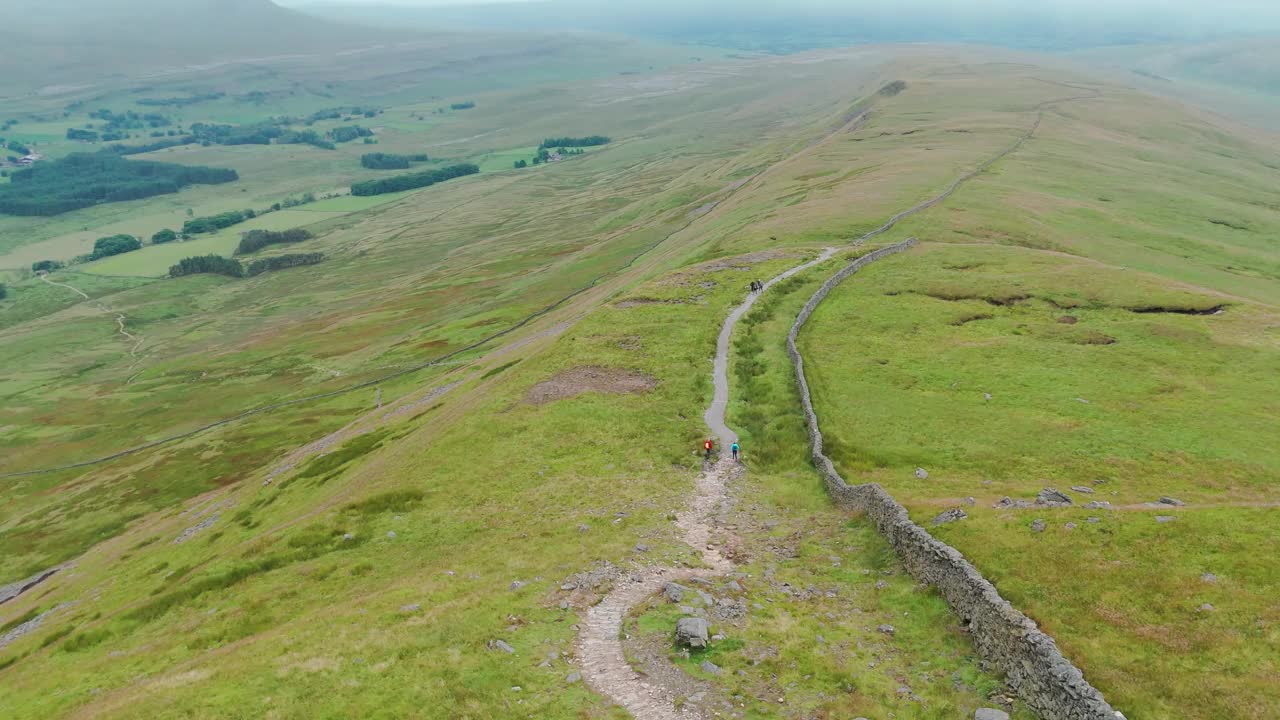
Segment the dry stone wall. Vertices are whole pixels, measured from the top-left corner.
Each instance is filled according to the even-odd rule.
[[[1122,717],[1084,677],[1081,671],[1062,655],[1053,639],[1039,630],[1035,623],[1004,600],[997,591],[957,550],[932,537],[925,529],[911,521],[905,508],[878,484],[851,486],[841,478],[823,447],[823,439],[797,343],[798,335],[822,300],[838,285],[864,267],[882,258],[911,249],[917,242],[914,238],[864,255],[828,280],[802,310],[788,337],[788,351],[794,365],[810,439],[813,459],[832,496],[840,504],[865,513],[894,549],[901,562],[915,578],[936,588],[969,630],[982,657],[991,666],[1004,674],[1023,700],[1045,720],[1115,720]]]

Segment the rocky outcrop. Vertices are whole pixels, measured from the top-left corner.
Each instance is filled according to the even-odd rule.
[[[0,586],[0,605],[16,598],[20,595],[43,582],[55,574],[70,566],[68,565],[59,565],[22,580],[6,585]]]
[[[836,286],[864,267],[883,258],[910,249],[916,242],[915,238],[864,255],[829,279],[803,308],[788,337],[788,351],[794,365],[810,439],[813,459],[835,501],[864,513],[894,549],[900,560],[913,576],[937,589],[969,630],[982,657],[1005,676],[1025,702],[1045,720],[1115,720],[1124,716],[1115,711],[1075,666],[1062,655],[1053,639],[1039,630],[1035,623],[1010,605],[998,592],[957,550],[937,540],[910,519],[906,510],[878,484],[851,486],[842,479],[824,450],[823,439],[804,370],[804,362],[796,344],[798,335],[815,310]]]

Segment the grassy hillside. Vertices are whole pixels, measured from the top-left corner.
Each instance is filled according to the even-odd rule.
[[[833,456],[850,482],[881,482],[924,524],[949,507],[963,507],[971,518],[935,531],[971,558],[1012,602],[1038,620],[1128,717],[1267,717],[1275,712],[1268,689],[1276,640],[1268,633],[1277,567],[1254,550],[1266,543],[1277,458],[1268,437],[1277,368],[1274,249],[1261,239],[1280,218],[1260,192],[1275,178],[1274,145],[1232,135],[1106,93],[1053,112],[1031,143],[935,210],[907,221],[893,233],[938,243],[855,276],[820,309],[803,340]],[[1047,486],[1069,492],[1073,509],[1005,508],[1001,498],[1030,502]],[[1154,504],[1163,496],[1186,503],[1185,507]],[[1110,503],[1109,509],[1081,509],[1092,500]],[[1193,184],[1192,177],[1220,177],[1220,182]]]
[[[967,522],[940,530],[1048,631],[1130,718],[1157,717],[1175,704],[1189,717],[1265,717],[1273,567],[1252,549],[1266,530],[1236,504],[1270,502],[1269,384],[1275,376],[1273,208],[1262,192],[1280,167],[1273,137],[1231,133],[1147,95],[982,51],[912,47],[706,63],[577,82],[534,84],[462,94],[476,109],[432,114],[449,101],[379,72],[378,151],[422,149],[438,161],[490,159],[484,173],[376,202],[340,196],[255,220],[308,226],[317,236],[287,251],[326,253],[324,263],[248,279],[152,277],[177,250],[229,246],[236,231],[72,267],[42,279],[18,272],[0,311],[0,362],[17,370],[0,381],[0,578],[9,583],[69,560],[75,565],[0,607],[4,632],[43,615],[40,627],[0,649],[0,703],[18,717],[422,716],[623,717],[580,682],[575,626],[629,568],[700,563],[672,523],[696,481],[716,332],[748,287],[833,246],[839,257],[772,289],[743,323],[734,349],[730,422],[741,427],[748,472],[734,483],[716,533],[739,564],[737,607],[712,655],[684,657],[667,643],[673,605],[645,604],[627,620],[632,661],[684,668],[688,699],[748,717],[955,717],[1004,702],[1003,679],[984,673],[968,639],[936,594],[912,582],[862,520],[830,507],[809,464],[782,341],[799,305],[853,251],[849,241],[947,186],[1036,127],[1029,143],[939,207],[903,223],[889,238],[919,235],[926,246],[852,280],[821,310],[805,340],[820,404],[849,478],[882,481],[926,521],[956,498],[977,497]],[[199,214],[337,186],[362,173],[356,148],[183,146],[156,155],[203,164],[217,157],[245,177],[235,192],[97,208],[43,224],[0,226],[10,257],[33,257],[119,229],[172,225],[195,202]],[[1093,495],[1117,492],[1102,524],[1056,510],[1044,534],[1030,534],[1024,512],[989,508],[999,497],[1030,498],[1044,480],[1066,486],[1109,478]],[[549,136],[599,134],[614,141],[579,158],[518,171],[500,165]],[[1125,508],[1169,493],[1188,503],[1175,523],[1145,523],[1154,511]],[[13,474],[86,460],[172,438],[112,461],[45,474]],[[185,437],[173,437],[257,407],[281,406]],[[1206,533],[1216,517],[1213,552],[1175,538]],[[1168,618],[1208,625],[1192,642]],[[245,111],[226,97],[199,115]],[[914,467],[929,467],[933,483],[914,482]],[[1222,316],[1137,310],[1217,310]],[[1211,656],[1234,669],[1211,676]]]

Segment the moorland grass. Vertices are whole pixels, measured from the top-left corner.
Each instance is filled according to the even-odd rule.
[[[829,453],[849,482],[881,482],[923,523],[967,497],[977,498],[968,520],[935,530],[984,570],[1011,602],[1041,622],[1116,706],[1132,718],[1183,717],[1268,717],[1275,709],[1265,679],[1274,673],[1275,641],[1257,623],[1272,614],[1278,572],[1268,548],[1274,513],[1250,507],[1276,502],[1274,483],[1280,461],[1270,437],[1280,350],[1259,328],[1275,323],[1275,309],[1170,284],[1159,278],[1054,254],[1014,248],[928,246],[864,270],[831,294],[801,338]],[[1004,496],[1030,501],[1044,486],[1067,490],[1079,506],[1096,499],[1111,502],[1116,510],[1002,510],[992,506]],[[1219,315],[1136,312],[1150,307],[1200,309],[1220,304],[1227,308]],[[1188,509],[1159,511],[1148,504],[1166,495],[1188,503]],[[1037,517],[1050,525],[1042,535],[1029,528]],[[1200,579],[1221,570],[1221,584]],[[927,468],[928,480],[916,479],[914,468]]]

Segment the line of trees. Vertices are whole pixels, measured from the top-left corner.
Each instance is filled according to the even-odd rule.
[[[95,241],[93,253],[87,258],[91,261],[142,249],[142,242],[138,238],[125,234],[100,238]]]
[[[184,258],[170,268],[169,275],[174,278],[197,274],[217,274],[237,278],[244,277],[244,269],[241,263],[236,260],[217,255],[208,255]]]
[[[429,157],[425,154],[405,155],[382,153],[370,153],[362,156],[361,163],[364,168],[376,170],[386,170],[409,169],[413,162],[429,162]]]
[[[578,138],[570,137],[550,138],[544,139],[539,149],[582,147],[592,147],[605,145],[611,143],[611,138],[604,136],[597,135]]]
[[[237,211],[231,211],[210,216],[194,218],[185,222],[183,228],[184,234],[194,234],[211,233],[244,222],[257,216],[257,212],[252,209]]]
[[[476,103],[473,101],[464,101],[466,102],[453,103],[450,107],[451,109],[456,111],[472,109],[476,107]]]
[[[159,231],[152,236],[151,240],[152,244],[164,244],[176,241],[179,236],[174,230],[165,228]]]
[[[220,91],[215,93],[201,94],[193,95],[189,97],[180,97],[149,99],[147,98],[136,100],[136,104],[144,106],[161,107],[168,106],[179,107],[220,99],[226,95]]]
[[[111,153],[75,153],[55,161],[46,161],[12,174],[10,183],[0,186],[0,213],[21,216],[51,216],[99,204],[133,200],[177,192],[184,187],[195,184],[219,184],[237,181],[239,177],[235,170],[147,161],[130,161]]]
[[[361,182],[352,185],[351,192],[353,196],[370,196],[403,191],[426,187],[460,177],[479,173],[479,167],[474,164],[465,163],[423,172]]]
[[[314,237],[310,231],[300,228],[281,231],[274,231],[257,229],[249,231],[243,234],[235,255],[241,255],[250,254],[270,245],[283,244],[291,244],[305,241]]]
[[[216,274],[235,278],[252,277],[265,273],[290,268],[318,264],[326,258],[322,253],[306,253],[304,254],[290,254],[257,260],[249,264],[247,268],[238,260],[217,255],[209,255],[184,258],[170,268],[169,277],[176,278],[199,274]]]
[[[303,254],[287,254],[254,261],[247,266],[246,276],[253,277],[266,272],[270,272],[295,267],[317,264],[323,261],[325,257],[323,253],[307,253]]]
[[[114,144],[104,148],[103,152],[109,152],[123,156],[142,154],[199,142],[194,136],[186,135],[139,145]]]
[[[344,126],[335,128],[328,133],[329,138],[337,143],[343,143],[362,138],[373,136],[373,131],[358,125]]]

